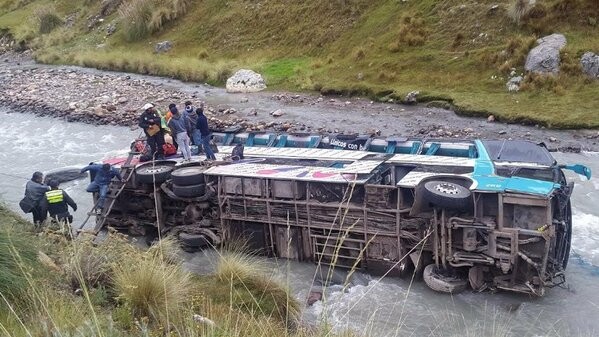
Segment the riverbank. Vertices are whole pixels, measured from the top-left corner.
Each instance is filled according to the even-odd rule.
[[[501,123],[488,119],[460,117],[451,111],[422,105],[408,106],[389,103],[378,103],[362,98],[350,98],[303,94],[264,92],[244,95],[238,94],[228,94],[222,89],[203,84],[185,83],[171,79],[69,66],[51,66],[34,63],[29,53],[5,53],[0,58],[0,105],[7,107],[13,112],[25,112],[96,125],[120,125],[135,128],[143,103],[154,102],[164,111],[170,102],[180,104],[187,100],[194,102],[207,101],[207,113],[213,129],[223,129],[230,126],[237,126],[249,130],[270,130],[290,132],[356,133],[386,136],[397,135],[409,137],[453,138],[522,139],[546,143],[550,149],[567,152],[590,151],[599,151],[599,132],[595,130],[553,130],[537,127]]]
[[[92,237],[80,237],[73,241],[63,232],[51,229],[35,232],[32,225],[0,204],[0,290],[3,299],[0,303],[0,330],[3,336],[163,336],[227,336],[234,337],[253,336],[276,337],[342,336],[320,327],[304,327],[300,321],[301,306],[282,283],[276,279],[261,261],[240,251],[221,251],[216,259],[213,273],[200,275],[193,274],[183,269],[183,258],[176,242],[166,238],[146,250],[139,249],[123,235],[110,232],[101,244],[92,243]]]

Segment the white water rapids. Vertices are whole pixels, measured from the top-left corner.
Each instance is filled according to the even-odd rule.
[[[379,281],[378,278],[360,274],[354,277],[354,284],[344,291],[340,285],[327,289],[326,301],[305,309],[304,316],[308,322],[325,321],[339,329],[349,328],[361,334],[373,336],[480,336],[484,335],[501,336],[513,335],[524,336],[595,336],[599,334],[599,177],[587,182],[574,174],[568,174],[576,183],[572,201],[574,211],[573,248],[567,272],[567,289],[557,288],[549,289],[545,297],[538,299],[503,292],[495,294],[466,292],[453,296],[434,293],[421,282],[415,282],[410,286],[410,281],[390,278]],[[92,161],[127,153],[130,141],[139,134],[124,127],[90,125],[64,122],[58,119],[37,117],[31,114],[8,114],[0,107],[1,132],[0,137],[0,199],[11,208],[20,212],[16,203],[22,198],[25,182],[35,170],[45,171],[72,166],[82,167]],[[303,303],[311,285],[315,267],[311,264],[268,259],[274,268],[289,284],[294,293]],[[91,198],[85,191],[88,180],[82,179],[62,185],[78,204],[79,209],[75,216],[76,223],[81,222],[92,205]],[[589,166],[599,176],[599,153],[570,154],[554,153],[555,157],[562,163],[579,163]],[[205,269],[211,253],[199,253],[189,257],[186,266],[191,269]]]

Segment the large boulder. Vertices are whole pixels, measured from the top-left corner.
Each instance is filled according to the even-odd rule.
[[[251,70],[242,69],[237,71],[234,75],[227,80],[226,84],[226,88],[227,92],[232,93],[242,93],[257,92],[266,89],[266,85],[264,80],[261,75]]]
[[[595,54],[592,52],[587,52],[582,55],[580,62],[583,70],[588,76],[594,78],[599,79],[599,55]]]
[[[565,47],[567,42],[565,37],[561,34],[551,34],[553,35],[546,36],[537,40],[537,46],[530,51],[527,57],[525,65],[525,70],[531,72],[543,74],[556,74],[559,72],[560,56],[560,50]]]

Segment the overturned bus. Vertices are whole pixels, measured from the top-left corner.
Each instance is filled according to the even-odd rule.
[[[128,166],[131,171],[127,183],[111,194],[114,200],[104,214],[97,219],[98,228],[107,225],[138,235],[175,235],[186,249],[218,246],[234,238],[243,237],[252,248],[266,255],[366,271],[375,274],[400,277],[419,273],[430,288],[441,292],[456,293],[469,287],[476,291],[499,289],[540,296],[549,288],[564,283],[571,243],[572,219],[570,199],[574,184],[567,181],[562,169],[571,169],[590,178],[590,172],[585,166],[559,166],[544,146],[525,141],[489,141],[397,139],[391,140],[372,139],[361,142],[354,151],[338,148],[339,141],[319,142],[308,136],[305,142],[289,142],[290,136],[264,135],[242,138],[226,135],[231,141],[220,140],[219,159],[230,154],[237,142],[245,144],[244,157],[205,163],[180,164],[178,160],[150,162]],[[284,138],[285,145],[276,146]]]

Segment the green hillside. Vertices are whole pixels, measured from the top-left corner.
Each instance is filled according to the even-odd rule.
[[[599,7],[596,0],[547,0],[506,2],[485,0],[473,1],[423,0],[309,0],[305,1],[267,0],[262,1],[224,0],[0,0],[0,27],[11,33],[17,41],[34,49],[38,62],[71,64],[168,76],[220,85],[238,68],[250,68],[263,74],[271,89],[300,90],[317,90],[323,93],[358,94],[385,100],[401,101],[408,92],[418,90],[422,101],[435,101],[435,105],[452,106],[462,114],[486,116],[493,113],[498,120],[544,125],[556,128],[599,128],[599,81],[589,79],[583,74],[579,64],[580,56],[587,51],[599,52]],[[508,94],[505,84],[511,72],[522,73],[525,58],[537,38],[555,32],[564,34],[569,42],[563,50],[560,76],[553,77],[526,76],[521,92]],[[154,53],[154,43],[165,40],[173,41],[173,50],[159,55]],[[117,31],[108,36],[105,29],[114,22]]]

